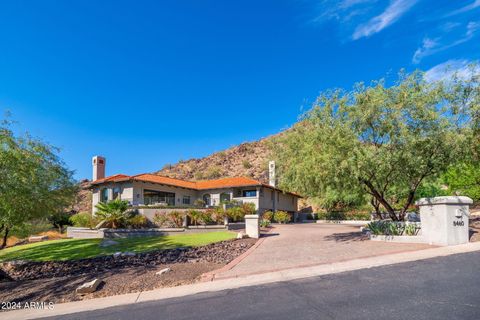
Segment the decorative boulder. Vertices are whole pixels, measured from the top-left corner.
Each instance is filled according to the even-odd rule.
[[[239,239],[248,238],[248,237],[245,233],[241,232],[240,231],[237,235],[237,239]]]
[[[171,269],[169,268],[165,268],[161,270],[157,272],[156,271],[156,275],[162,275],[171,271]]]
[[[89,282],[87,282],[83,284],[76,289],[76,293],[79,294],[85,294],[92,293],[96,291],[101,282],[102,281],[97,278]]]

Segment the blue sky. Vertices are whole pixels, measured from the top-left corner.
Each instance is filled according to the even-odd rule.
[[[396,72],[401,68],[426,70],[432,80],[445,75],[446,67],[462,72],[470,62],[478,60],[480,55],[480,0],[453,1],[449,0],[368,0],[312,1],[308,0],[178,1],[15,1],[0,2],[0,111],[9,110],[18,124],[15,128],[20,132],[27,131],[61,148],[61,156],[78,179],[91,177],[91,156],[98,154],[107,156],[107,174],[121,173],[132,174],[159,170],[164,164],[207,155],[245,141],[251,141],[276,133],[294,123],[301,112],[309,107],[320,91],[335,87],[350,88],[355,82],[376,79]]]

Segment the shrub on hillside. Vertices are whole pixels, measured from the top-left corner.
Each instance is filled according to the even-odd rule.
[[[213,167],[208,168],[206,172],[205,173],[204,178],[209,179],[216,179],[221,177],[222,176],[222,172],[221,168],[215,166]]]
[[[245,169],[248,169],[252,167],[252,165],[248,160],[244,160],[243,159],[242,164]]]
[[[288,213],[284,211],[276,211],[274,215],[274,220],[279,223],[286,223],[290,222],[291,218],[291,215]]]

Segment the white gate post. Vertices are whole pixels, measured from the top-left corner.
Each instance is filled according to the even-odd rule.
[[[245,231],[247,235],[251,238],[260,238],[260,234],[259,215],[245,215]]]
[[[415,203],[420,207],[421,230],[422,236],[426,242],[430,244],[447,246],[461,244],[469,242],[469,206],[474,202],[470,198],[462,196],[448,196],[446,197],[422,198]]]

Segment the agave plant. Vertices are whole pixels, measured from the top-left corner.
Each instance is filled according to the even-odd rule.
[[[405,234],[409,236],[413,236],[417,234],[417,226],[414,224],[407,224],[405,228]]]
[[[131,217],[131,213],[128,209],[128,201],[116,199],[106,203],[101,202],[96,205],[97,210],[95,214],[104,224],[105,226],[113,228],[118,228],[126,224],[126,221]]]
[[[367,226],[371,233],[375,235],[380,235],[385,233],[385,227],[383,221],[371,221]]]

